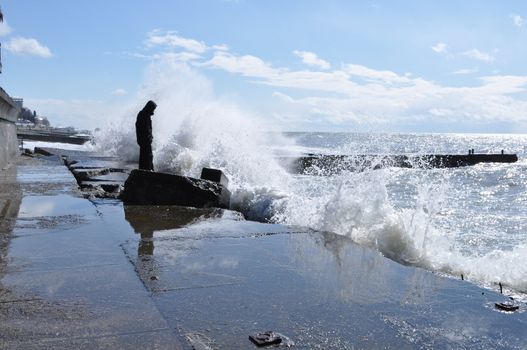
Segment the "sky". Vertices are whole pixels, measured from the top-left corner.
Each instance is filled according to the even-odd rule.
[[[124,106],[139,105],[152,96],[141,96],[142,88],[149,81],[148,71],[154,66],[169,62],[192,72],[209,83],[217,100],[227,99],[251,115],[262,119],[270,130],[295,131],[341,131],[527,133],[527,1],[423,0],[376,1],[330,0],[103,0],[82,1],[60,0],[0,0],[5,22],[0,25],[3,67],[0,84],[11,96],[23,98],[25,106],[48,118],[53,125],[91,129],[104,126],[114,111]],[[164,88],[185,89],[185,84],[170,86]]]

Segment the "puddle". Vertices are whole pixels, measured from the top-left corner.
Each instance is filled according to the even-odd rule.
[[[59,163],[57,165],[37,166],[19,166],[20,170],[18,171],[17,178],[18,183],[28,183],[37,182],[41,184],[46,183],[57,183],[59,184],[64,183],[68,184],[76,182],[73,177],[66,167]]]
[[[29,218],[53,216],[73,216],[77,217],[94,215],[95,211],[94,207],[90,202],[83,198],[79,198],[64,194],[58,194],[60,195],[48,196],[27,196],[22,199],[18,217],[22,219]]]

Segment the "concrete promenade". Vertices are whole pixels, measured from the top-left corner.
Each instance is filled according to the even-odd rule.
[[[16,165],[0,173],[0,349],[256,349],[247,336],[270,330],[281,334],[284,343],[295,349],[430,349],[434,348],[523,349],[527,343],[526,304],[518,301],[519,311],[511,313],[497,310],[493,303],[509,300],[496,290],[483,289],[469,282],[440,276],[422,269],[400,265],[371,250],[358,246],[346,237],[294,227],[245,221],[238,213],[226,210],[171,207],[124,206],[120,200],[89,198],[78,190],[76,181],[58,157],[39,158],[19,157]]]
[[[180,349],[180,343],[174,332],[156,306],[120,247],[122,237],[112,229],[110,212],[104,215],[87,199],[81,198],[76,189],[77,185],[68,169],[57,161],[43,162],[28,158],[20,158],[17,165],[1,173],[0,180],[1,195],[0,204],[11,201],[2,220],[2,243],[0,253],[0,349]]]

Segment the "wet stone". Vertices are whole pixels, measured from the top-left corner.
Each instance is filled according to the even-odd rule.
[[[126,182],[122,197],[124,204],[147,205],[175,205],[202,208],[213,207],[228,208],[230,203],[230,193],[226,187],[215,182],[176,175],[140,170],[133,170]]]
[[[272,345],[277,345],[281,343],[282,343],[282,338],[278,335],[271,331],[267,331],[265,332],[259,333],[254,335],[250,335],[249,338],[256,346],[260,347],[264,347]]]
[[[503,311],[512,312],[517,311],[519,308],[519,306],[510,301],[507,301],[503,302],[495,303],[495,308]]]
[[[212,181],[220,184],[226,187],[228,186],[229,181],[228,179],[221,170],[217,169],[207,168],[203,168],[201,174],[200,178],[206,180]]]
[[[104,168],[95,168],[93,169],[72,169],[72,173],[78,182],[79,182],[90,179],[97,176],[104,175],[109,173],[109,170]]]

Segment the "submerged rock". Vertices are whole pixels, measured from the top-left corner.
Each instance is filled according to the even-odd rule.
[[[154,172],[142,170],[133,170],[125,183],[122,199],[125,204],[152,205],[176,205],[200,208],[212,207],[229,208],[230,200],[230,192],[224,185],[211,181],[164,173]]]

